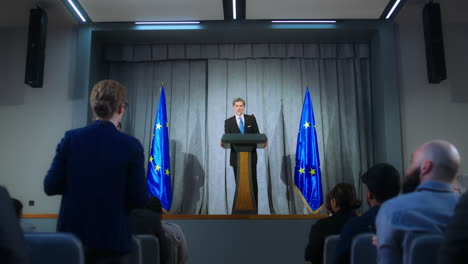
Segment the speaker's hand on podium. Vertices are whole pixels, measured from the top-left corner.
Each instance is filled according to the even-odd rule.
[[[265,149],[269,144],[269,143],[270,142],[266,141],[265,145]]]
[[[219,142],[219,143],[222,148],[224,148],[223,145],[222,141]]]

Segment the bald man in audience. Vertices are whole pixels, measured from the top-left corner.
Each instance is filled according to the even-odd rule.
[[[452,184],[457,174],[460,164],[460,156],[458,150],[451,143],[441,140],[434,140],[421,145],[412,155],[410,168],[406,171],[407,175],[414,174],[419,175],[420,183],[414,192],[402,195],[385,202],[378,213],[376,220],[378,255],[378,264],[397,263],[409,264],[409,250],[411,242],[415,237],[421,234],[443,234],[454,212],[459,196],[454,190]]]

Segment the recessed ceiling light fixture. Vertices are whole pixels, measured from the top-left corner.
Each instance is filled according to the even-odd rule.
[[[72,0],[68,0],[68,2],[72,8],[73,8],[76,13],[80,18],[83,21],[81,22],[86,22],[86,20],[79,10],[76,6]]]
[[[237,11],[236,4],[236,0],[232,0],[233,12],[233,20],[236,20],[237,18]]]
[[[140,22],[135,22],[135,24],[140,25],[154,25],[175,24],[200,24],[200,22],[198,21],[142,21]]]
[[[395,1],[395,2],[393,6],[389,12],[386,17],[386,19],[389,19],[393,13],[400,2],[402,0],[399,0]]]
[[[336,23],[336,20],[273,20],[272,23]]]
[[[246,19],[246,1],[248,0],[222,0],[223,8],[223,12],[224,20],[229,21],[241,21]]]

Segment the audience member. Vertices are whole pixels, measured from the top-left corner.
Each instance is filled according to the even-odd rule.
[[[168,240],[170,244],[171,251],[170,252],[170,259],[176,260],[175,264],[185,264],[187,261],[189,256],[188,253],[188,249],[186,239],[183,231],[180,226],[174,223],[163,221],[162,223],[163,229]]]
[[[468,187],[468,175],[466,174],[461,174],[456,177],[460,190],[461,194],[463,194],[467,191]]]
[[[468,256],[468,193],[465,193],[460,199],[456,207],[453,217],[447,227],[445,234],[445,238],[440,250],[439,259],[439,264],[463,264],[467,262]]]
[[[20,225],[24,233],[25,232],[32,232],[37,228],[30,223],[23,222],[22,215],[23,204],[18,200],[14,198],[12,198],[12,202],[17,216],[20,222]]]
[[[305,261],[310,262],[314,264],[318,263],[322,263],[323,255],[323,248],[326,237],[330,235],[339,234],[346,221],[357,215],[354,211],[360,207],[361,203],[356,197],[356,192],[354,187],[350,184],[344,183],[340,183],[333,188],[327,196],[329,195],[332,212],[330,217],[320,220],[311,227],[308,244],[305,250]]]
[[[30,262],[27,254],[25,240],[17,217],[16,216],[8,191],[2,186],[0,186],[0,257],[0,262],[3,264],[26,264]]]
[[[455,192],[461,195],[462,193],[463,195],[462,186],[461,188],[460,184],[456,178],[455,178],[452,183],[452,186]]]
[[[151,197],[146,206],[146,213],[141,210],[134,210],[133,217],[137,220],[134,224],[134,229],[135,233],[143,234],[147,233],[152,234],[160,238],[162,255],[161,256],[162,263],[173,264],[184,264],[188,259],[188,251],[185,236],[181,228],[176,224],[167,222],[161,220],[163,213],[161,202],[157,197]],[[137,226],[139,224],[142,226]]]
[[[169,251],[170,249],[162,227],[161,218],[162,213],[157,210],[153,210],[155,198],[160,205],[159,199],[155,197],[151,197],[148,201],[144,209],[136,209],[132,210],[131,214],[132,222],[132,233],[137,234],[148,234],[153,235],[158,238],[159,242],[160,254],[160,262],[163,264],[171,264],[168,260]]]
[[[90,95],[90,104],[96,120],[88,126],[66,132],[64,137],[58,145],[55,156],[44,180],[44,189],[47,195],[62,195],[61,207],[56,231],[73,233],[81,240],[85,248],[86,263],[125,263],[129,261],[131,248],[130,211],[135,208],[143,208],[148,198],[145,180],[144,157],[144,149],[138,140],[117,130],[117,126],[126,110],[126,88],[119,83],[111,80],[105,80],[97,83],[93,88]]]
[[[442,235],[454,212],[454,209],[459,197],[453,190],[452,183],[457,173],[460,163],[460,157],[457,149],[447,141],[435,140],[421,145],[413,154],[407,174],[418,173],[421,182],[415,192],[402,195],[387,201],[383,204],[377,216],[376,221],[378,252],[378,263],[409,263],[409,250],[411,241],[419,234],[429,233]]]
[[[461,174],[463,175],[458,175],[453,182],[453,187],[455,191],[461,195],[465,193],[467,189],[468,181],[468,176]]]
[[[331,205],[331,192],[328,192],[326,196],[325,205],[325,207],[329,216],[333,215],[334,214],[333,209]]]
[[[350,252],[353,238],[360,233],[374,232],[375,228],[375,219],[382,203],[398,195],[400,191],[400,174],[391,164],[382,163],[371,167],[361,178],[362,182],[367,186],[366,196],[370,209],[360,216],[355,217],[349,220],[344,226],[340,236],[340,240],[337,246],[334,262],[337,263],[350,263]]]

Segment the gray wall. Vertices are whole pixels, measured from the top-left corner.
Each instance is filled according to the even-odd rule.
[[[424,37],[422,21],[422,9],[425,1],[408,1],[397,18],[397,52],[399,75],[399,85],[401,93],[401,107],[404,163],[407,168],[412,153],[418,145],[428,140],[440,138],[453,142],[458,148],[462,157],[461,173],[468,174],[468,139],[466,135],[468,128],[468,76],[467,72],[468,66],[468,35],[466,30],[468,25],[468,17],[462,12],[467,10],[468,5],[467,1],[446,0],[448,1],[440,1],[442,12],[444,40],[448,79],[439,84],[429,84],[427,79]]]
[[[0,28],[0,118],[2,125],[0,132],[0,184],[6,186],[12,196],[21,200],[25,206],[24,213],[57,213],[59,197],[48,197],[43,193],[42,182],[52,159],[56,146],[66,130],[72,128],[73,114],[73,90],[75,80],[76,38],[75,24],[73,20],[64,18],[63,14],[67,12],[61,2],[47,9],[48,16],[48,26],[43,88],[32,88],[23,84],[25,68],[27,36],[27,24],[13,28]],[[29,9],[22,13],[24,20],[28,21]],[[35,200],[36,206],[27,205],[29,200]]]
[[[170,222],[177,223],[184,231],[187,241],[189,252],[189,264],[200,263],[221,263],[225,264],[252,263],[268,263],[272,264],[297,263],[304,263],[303,257],[304,253],[304,249],[308,240],[308,236],[311,225],[318,220],[312,219],[278,219],[272,220],[222,219],[194,219],[192,220],[170,220]],[[55,232],[56,219],[25,219],[25,221],[35,225],[38,232]]]

